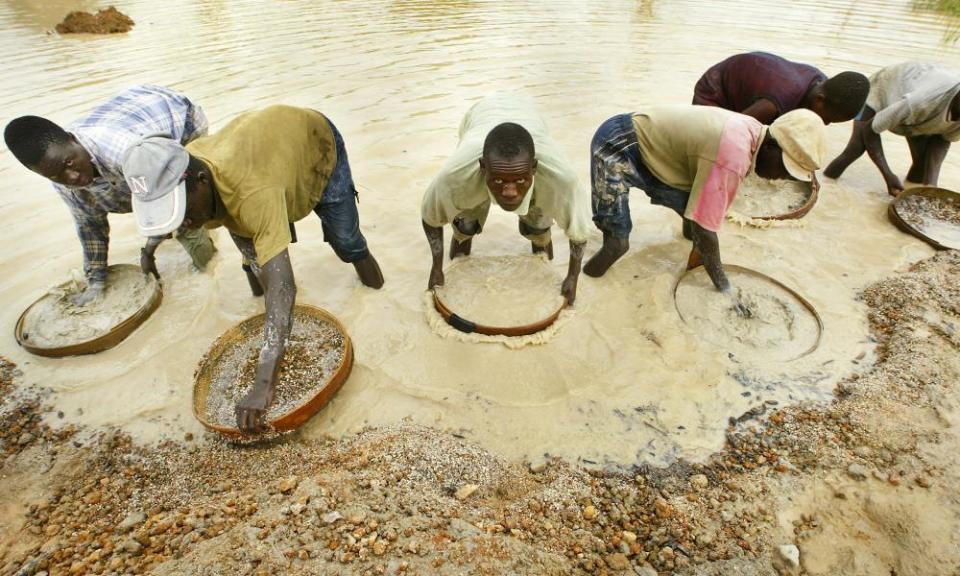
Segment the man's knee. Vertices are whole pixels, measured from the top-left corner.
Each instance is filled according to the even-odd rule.
[[[340,260],[346,263],[354,263],[364,259],[369,255],[369,250],[365,238],[358,232],[357,234],[347,238],[330,238],[329,242],[333,250]]]
[[[552,236],[550,227],[541,228],[535,227],[521,220],[518,223],[518,225],[520,234],[530,241],[534,245],[538,247],[544,247],[551,243]]]

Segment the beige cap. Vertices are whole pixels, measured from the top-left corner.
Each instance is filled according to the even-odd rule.
[[[811,181],[812,173],[821,167],[826,153],[826,141],[825,126],[821,118],[815,113],[806,109],[796,109],[777,118],[769,128],[770,134],[777,142],[782,150],[784,164],[789,173],[795,178],[802,181]]]

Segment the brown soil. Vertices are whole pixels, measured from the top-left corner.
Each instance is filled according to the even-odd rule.
[[[626,574],[747,575],[788,574],[873,576],[879,574],[950,576],[960,574],[960,445],[960,252],[944,252],[864,291],[873,333],[879,344],[879,363],[839,385],[834,403],[778,409],[764,404],[731,421],[725,449],[704,465],[680,462],[668,468],[590,472],[556,460],[537,467],[506,462],[447,432],[404,425],[366,431],[350,439],[319,441],[290,436],[256,447],[235,447],[216,440],[139,446],[120,434],[106,433],[80,440],[84,431],[52,430],[41,420],[42,398],[12,381],[16,373],[3,364],[0,446],[7,455],[0,466],[0,533],[7,533],[0,551],[1,573],[205,575],[222,574]],[[797,548],[801,567],[789,568],[779,549]]]
[[[105,9],[99,10],[96,15],[82,11],[69,12],[62,22],[56,25],[56,31],[61,34],[81,33],[100,34],[125,33],[133,27],[134,23],[132,19],[111,6]]]

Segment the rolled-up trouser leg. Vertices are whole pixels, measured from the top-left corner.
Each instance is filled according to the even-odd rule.
[[[539,207],[531,206],[526,215],[519,217],[518,226],[521,235],[530,240],[533,245],[539,248],[543,248],[550,244],[552,240],[551,227],[553,222],[552,218],[545,217]]]
[[[194,265],[198,270],[203,271],[217,250],[208,230],[204,228],[195,229],[181,228],[176,232],[176,239],[191,258]]]
[[[337,157],[337,161],[320,201],[314,208],[314,212],[320,217],[325,241],[329,243],[339,258],[345,263],[355,263],[369,256],[368,244],[359,228],[359,216],[357,206],[358,194],[354,184],[343,139],[331,121],[330,126],[335,137]]]
[[[477,234],[481,233],[489,212],[490,206],[489,200],[476,207],[465,211],[457,215],[451,224],[453,236],[457,243],[462,243],[470,239]]]

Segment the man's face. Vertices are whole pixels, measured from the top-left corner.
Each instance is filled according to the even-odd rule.
[[[841,115],[837,113],[828,106],[825,99],[821,95],[813,99],[809,109],[818,115],[826,125],[836,122],[843,122],[849,120],[849,118],[845,118]]]
[[[69,141],[65,143],[59,143],[48,146],[46,152],[39,162],[29,168],[33,171],[58,184],[70,187],[83,187],[89,185],[97,175],[89,153],[71,136]]]
[[[756,163],[755,170],[756,174],[766,179],[794,179],[787,170],[784,164],[781,149],[774,139],[768,134],[765,138],[758,153]]]
[[[214,216],[213,199],[213,192],[209,175],[205,170],[201,170],[196,177],[187,179],[187,187],[186,194],[187,202],[183,222],[180,226],[191,229],[196,229],[201,227]]]
[[[481,172],[488,188],[499,206],[508,211],[514,211],[520,206],[532,185],[538,161],[525,153],[513,158],[503,158],[493,153],[480,160]]]

